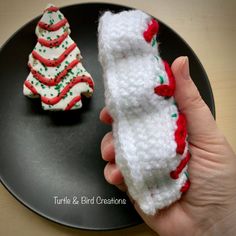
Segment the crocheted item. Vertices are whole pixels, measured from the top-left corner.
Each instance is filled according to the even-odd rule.
[[[159,27],[157,21],[153,19],[148,15],[138,10],[124,11],[117,14],[107,12],[100,18],[98,30],[99,42],[99,59],[102,65],[104,73],[105,93],[106,105],[113,119],[113,132],[116,156],[116,162],[122,173],[130,194],[144,212],[151,215],[155,214],[157,210],[166,207],[181,197],[181,193],[187,191],[190,185],[187,173],[187,163],[190,158],[187,141],[186,122],[184,115],[180,114],[174,100],[173,96],[175,88],[175,79],[167,62],[163,62],[159,55],[157,46],[156,37]]]
[[[30,73],[24,83],[23,94],[31,98],[36,98],[40,97],[43,109],[46,110],[66,110],[79,109],[82,105],[81,98],[81,94],[88,97],[92,96],[94,88],[94,83],[90,74],[85,70],[80,61],[82,58],[80,54],[80,50],[70,36],[70,29],[67,20],[59,10],[58,8],[51,4],[49,4],[46,8],[43,15],[36,28],[35,32],[38,38],[38,42],[29,57],[28,65],[30,69]]]

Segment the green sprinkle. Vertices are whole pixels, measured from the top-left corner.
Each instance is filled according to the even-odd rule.
[[[40,82],[36,82],[35,86],[36,84],[36,87],[39,83]]]
[[[72,95],[74,94],[70,91],[69,94]]]
[[[52,96],[53,96],[53,94],[49,94]]]
[[[159,60],[158,56],[154,56],[157,61],[159,61]]]
[[[52,38],[48,37],[46,38],[49,40]]]
[[[62,19],[62,15],[60,13],[58,16],[59,19]]]
[[[163,84],[164,82],[164,78],[161,76],[159,76],[160,80],[160,84]]]
[[[176,118],[177,116],[177,114],[175,113],[171,115],[171,117]]]
[[[42,52],[41,48],[40,50],[39,48],[39,52]]]
[[[45,54],[46,50],[46,49],[44,49],[43,51]]]

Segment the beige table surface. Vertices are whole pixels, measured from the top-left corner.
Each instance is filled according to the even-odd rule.
[[[236,4],[236,0],[161,0],[125,0],[109,1],[103,0],[103,2],[112,2],[139,8],[157,17],[170,26],[182,36],[193,49],[198,56],[205,68],[210,80],[214,94],[216,106],[217,122],[236,152],[236,126],[235,122],[236,114],[236,65],[235,61],[236,51],[236,22],[235,18]],[[0,189],[0,236],[11,236],[15,235],[20,236],[42,235],[46,236],[99,235],[156,235],[143,224],[132,228],[117,231],[103,232],[96,232],[84,231],[67,228],[51,222],[35,214],[23,206],[12,197],[1,184]],[[48,2],[47,0],[0,0],[0,46],[21,26],[33,18],[41,14],[42,10]],[[55,0],[51,2],[60,7],[76,3],[92,1],[70,0]],[[95,0],[91,2],[98,2]]]

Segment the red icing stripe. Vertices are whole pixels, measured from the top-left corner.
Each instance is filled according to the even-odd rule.
[[[38,38],[38,42],[42,45],[46,47],[50,47],[50,48],[58,46],[65,40],[68,35],[68,32],[64,32],[66,33],[63,33],[60,37],[53,40],[46,40],[43,38]]]
[[[34,95],[38,95],[38,93],[36,89],[34,87],[30,82],[26,80],[24,83],[24,84]]]
[[[70,110],[75,104],[81,100],[81,96],[76,96],[78,97],[73,98],[69,103],[65,109],[66,110]]]
[[[58,58],[53,60],[47,59],[43,57],[40,55],[35,51],[32,52],[33,57],[38,60],[43,64],[46,66],[50,67],[54,67],[59,65],[68,55],[76,46],[76,44],[74,43],[68,47]]]
[[[34,70],[30,64],[29,65],[32,75],[42,83],[49,86],[54,86],[58,84],[63,78],[63,77],[67,75],[68,71],[69,71],[75,67],[79,62],[79,60],[77,59],[75,59],[61,72],[54,78],[47,78],[45,77],[35,70]]]
[[[187,180],[180,190],[180,192],[184,193],[185,192],[188,190],[191,184],[189,180]]]
[[[170,97],[174,95],[175,87],[175,79],[173,74],[169,65],[166,61],[163,61],[166,73],[168,77],[168,80],[169,84],[160,85],[154,88],[154,91],[157,95],[165,97]]]
[[[49,24],[42,22],[43,21],[38,22],[38,26],[43,29],[49,31],[55,31],[59,29],[63,26],[68,22],[66,18],[65,18],[61,20],[55,24]]]
[[[179,177],[179,175],[185,167],[189,161],[191,156],[189,152],[188,152],[185,158],[181,160],[181,161],[174,171],[171,171],[170,174],[171,178],[174,179],[178,179]]]
[[[180,113],[179,112],[179,116],[177,122],[176,121],[177,128],[174,135],[175,136],[175,140],[177,145],[176,152],[180,154],[183,154],[186,144],[187,131],[186,124],[186,119],[184,114]]]
[[[55,12],[59,10],[58,8],[54,6],[50,6],[49,8],[45,9],[44,13],[45,12],[47,11],[54,12]]]
[[[44,96],[41,96],[41,98],[42,102],[49,105],[53,105],[59,102],[68,92],[72,87],[79,83],[84,82],[88,83],[91,88],[93,88],[93,83],[90,77],[80,76],[79,76],[75,78],[68,84],[66,86],[60,93],[59,95],[53,98],[49,98]]]
[[[154,35],[157,34],[158,30],[159,30],[159,26],[158,22],[154,19],[152,19],[148,26],[149,27],[145,30],[147,31],[144,31],[143,36],[145,40],[149,43],[150,43]]]

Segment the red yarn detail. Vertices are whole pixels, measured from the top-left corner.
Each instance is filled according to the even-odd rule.
[[[158,30],[159,30],[159,26],[158,22],[154,19],[152,19],[148,26],[149,27],[145,30],[147,31],[144,31],[143,36],[145,40],[149,43],[150,43],[154,35],[157,34]]]
[[[169,83],[168,85],[164,84],[165,85],[160,85],[154,88],[154,91],[157,95],[165,97],[170,97],[174,95],[175,87],[175,79],[173,74],[169,65],[166,61],[163,61],[165,69],[168,79]]]
[[[179,175],[185,167],[189,161],[191,156],[189,152],[187,152],[187,154],[185,158],[181,160],[181,161],[174,171],[171,171],[170,174],[171,178],[174,179],[178,179],[179,177]]]
[[[188,179],[182,187],[181,186],[180,192],[184,193],[185,192],[188,190],[191,184],[189,180]]]
[[[177,145],[176,152],[179,154],[183,154],[186,144],[187,131],[186,124],[186,119],[184,114],[180,113],[178,119],[176,123],[177,124],[177,128],[174,135],[175,136],[175,140]]]

